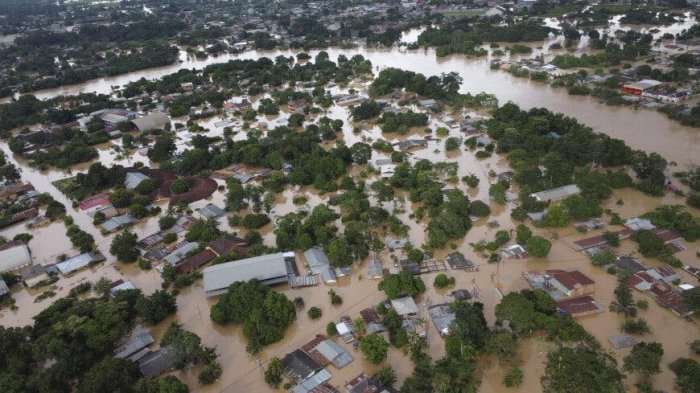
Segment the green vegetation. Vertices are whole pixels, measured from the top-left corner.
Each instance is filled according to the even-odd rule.
[[[406,295],[411,296],[415,296],[421,293],[425,292],[426,287],[422,279],[418,276],[413,276],[406,272],[403,271],[398,274],[392,274],[385,277],[378,285],[378,289],[385,292],[385,293],[389,299],[395,299]]]
[[[371,334],[364,337],[360,340],[360,348],[366,360],[372,364],[379,364],[386,359],[389,343],[381,336],[375,334]]]
[[[292,323],[295,313],[294,304],[285,295],[275,292],[255,279],[248,282],[237,282],[231,285],[229,289],[211,309],[210,314],[211,320],[220,325],[232,322],[243,325],[243,332],[248,342],[247,351],[253,353],[260,351],[264,345],[276,342],[282,339],[286,328]]]

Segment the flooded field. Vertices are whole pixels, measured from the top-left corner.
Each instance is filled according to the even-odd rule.
[[[475,60],[457,56],[436,58],[433,50],[375,49],[360,48],[349,50],[329,49],[330,56],[362,54],[379,70],[385,67],[398,67],[430,75],[454,71],[464,78],[462,91],[476,93],[483,91],[496,94],[501,102],[511,100],[524,107],[543,107],[575,117],[596,130],[624,140],[632,147],[661,153],[666,159],[677,161],[681,168],[700,160],[700,131],[680,125],[655,112],[605,106],[587,98],[569,96],[566,92],[490,70],[488,58]],[[302,296],[306,305],[281,341],[252,356],[245,351],[246,343],[239,326],[217,326],[209,319],[209,310],[216,300],[206,298],[200,281],[179,293],[177,316],[163,322],[152,331],[157,341],[173,318],[201,337],[204,345],[216,347],[224,372],[218,383],[203,388],[197,381],[198,368],[174,372],[196,392],[270,392],[262,379],[263,365],[273,356],[282,357],[325,331],[326,324],[346,315],[356,318],[362,309],[374,306],[386,298],[377,288],[377,281],[364,277],[367,261],[358,261],[351,276],[339,279],[338,284],[292,289],[283,286],[275,288],[291,298]],[[475,253],[470,245],[481,240],[491,240],[498,229],[512,230],[516,225],[509,216],[514,204],[500,205],[490,202],[492,215],[476,222],[465,238],[433,256],[439,259],[457,250],[479,265],[479,272],[447,271],[456,278],[456,289],[474,290],[485,307],[485,316],[491,327],[495,322],[494,309],[503,294],[529,287],[522,272],[548,269],[579,270],[596,281],[595,301],[604,309],[611,303],[616,277],[592,265],[586,256],[570,247],[571,242],[586,236],[576,232],[572,226],[562,229],[532,229],[535,233],[550,239],[554,245],[547,259],[506,260],[492,265],[479,253]],[[18,311],[0,310],[0,325],[21,326],[32,323],[32,317],[81,282],[88,280],[93,282],[101,277],[127,279],[148,294],[160,288],[161,279],[157,270],[141,271],[137,266],[118,263],[108,253],[113,235],[104,236],[85,213],[78,210],[51,182],[87,169],[89,164],[73,167],[73,174],[58,170],[40,171],[12,154],[4,142],[0,147],[21,170],[23,181],[32,183],[38,192],[48,192],[67,207],[68,213],[82,229],[94,236],[98,248],[109,259],[95,267],[81,271],[56,283],[56,298],[33,303],[38,291],[13,288]],[[638,339],[661,342],[665,351],[661,374],[653,378],[655,388],[673,392],[674,376],[666,365],[678,357],[691,355],[688,344],[699,337],[698,316],[689,323],[650,301],[649,310],[639,312],[650,324],[652,332]],[[524,384],[517,388],[506,389],[501,382],[506,371],[493,357],[483,357],[478,366],[482,392],[538,392],[547,354],[555,345],[540,336],[521,341],[518,358],[525,375]],[[444,138],[412,153],[411,160],[428,159],[434,162],[454,162],[458,164],[458,178],[473,173],[480,179],[480,187],[466,192],[472,200],[488,201],[489,171],[507,170],[506,161],[496,155],[480,160],[470,151],[444,152]],[[111,88],[143,77],[151,79],[185,68],[201,68],[209,64],[236,58],[290,56],[294,51],[253,51],[237,55],[214,57],[200,61],[186,58],[179,64],[37,93],[40,98],[83,92],[111,93]],[[0,233],[8,239],[21,232],[30,232],[34,237],[29,243],[35,263],[53,263],[60,254],[77,254],[66,237],[63,223],[57,222],[45,227],[29,231],[21,224],[3,229]],[[616,190],[605,206],[627,219],[654,209],[658,204],[684,204],[683,199],[670,194],[662,198],[652,198],[631,190]],[[325,201],[330,195],[321,195],[311,187],[288,187],[278,196],[270,214],[275,217],[315,206]],[[451,301],[446,291],[432,288],[435,273],[422,276],[429,290],[419,299],[420,316],[425,316],[430,355],[436,359],[444,355],[443,340],[427,317],[427,306]],[[622,316],[607,311],[578,319],[619,362],[630,350],[614,350],[607,340],[608,336],[619,333]],[[366,127],[354,134],[347,108],[333,106],[325,115],[345,121],[341,137],[348,146],[359,141],[371,142],[383,137],[378,126]],[[402,210],[397,214],[408,227],[412,244],[421,245],[425,239],[425,222],[418,223],[409,216],[413,209],[406,195],[398,192],[396,201],[382,203],[387,210]],[[351,346],[343,344],[356,360],[341,371],[329,366],[332,375],[331,384],[339,388],[361,372],[372,374],[384,366],[372,366],[362,360],[362,354]],[[150,165],[149,160],[134,151],[120,159],[108,143],[99,148],[101,163],[131,166],[137,161]],[[404,351],[392,348],[384,365],[391,365],[398,376],[397,387],[412,372],[413,366]],[[131,229],[141,238],[159,230],[156,217],[145,219]],[[683,261],[697,264],[700,242],[684,243],[689,249],[676,255]],[[634,255],[652,268],[660,263],[637,255],[635,244],[625,239],[618,253]],[[211,203],[224,205],[225,191],[216,191],[212,197],[189,205],[192,210]],[[214,125],[221,117],[199,121],[211,137],[222,135],[223,129]],[[284,110],[279,116],[259,117],[258,121],[273,128],[278,120],[290,116]],[[272,223],[260,230],[267,245],[275,245]],[[331,306],[327,293],[331,287],[344,299],[341,306]],[[308,319],[305,310],[313,306],[321,308],[324,316],[317,320]],[[404,136],[389,136],[390,141],[425,137],[424,133],[416,131]],[[378,256],[386,268],[392,264],[392,253],[384,251]],[[303,195],[308,199],[304,206],[293,205],[292,198]],[[222,230],[233,231],[224,216],[220,221]],[[437,117],[431,115],[430,128],[442,125]],[[684,282],[696,282],[687,274],[679,270]],[[458,129],[452,129],[449,136],[462,137]],[[352,168],[351,173],[357,177],[364,168]],[[372,160],[385,156],[374,150]],[[637,381],[629,377],[626,382],[630,388]],[[234,139],[246,138],[246,133],[240,131]],[[347,92],[347,88],[334,88],[333,92]],[[467,189],[463,183],[454,186]]]

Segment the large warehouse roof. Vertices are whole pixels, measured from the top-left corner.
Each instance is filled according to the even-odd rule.
[[[0,246],[0,273],[3,273],[7,271],[13,270],[31,263],[31,255],[28,247],[24,242],[18,241],[11,241]]]
[[[267,285],[271,285],[288,281],[288,273],[284,257],[284,253],[274,253],[235,261],[216,265],[208,267],[203,270],[204,287],[206,296],[215,296],[225,293],[228,287],[235,282],[244,282],[252,279],[256,279]]]
[[[159,112],[154,112],[139,118],[132,120],[132,123],[142,132],[154,129],[159,129],[165,127],[166,124],[170,123],[170,118],[165,113]]]

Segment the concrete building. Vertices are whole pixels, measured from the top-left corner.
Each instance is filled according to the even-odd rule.
[[[252,279],[256,279],[267,285],[273,285],[288,282],[290,273],[284,258],[284,253],[275,253],[266,255],[258,256],[216,265],[205,268],[203,272],[204,289],[207,297],[216,296],[225,293],[228,287],[235,282],[244,281],[248,281]]]

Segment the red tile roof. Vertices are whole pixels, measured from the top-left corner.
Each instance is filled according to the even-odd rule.
[[[210,250],[206,249],[201,251],[182,260],[176,267],[177,272],[181,274],[188,273],[214,259],[217,256]]]
[[[562,300],[555,302],[558,309],[570,315],[575,316],[580,314],[589,313],[600,311],[600,309],[595,303],[594,299],[590,296],[584,296]]]
[[[677,232],[673,230],[657,228],[651,231],[653,233],[663,240],[666,243],[675,240],[680,239],[681,237],[680,233]]]
[[[81,210],[87,210],[98,206],[102,206],[110,204],[109,197],[105,194],[99,194],[86,198],[80,202],[79,206]]]
[[[596,283],[591,279],[579,271],[576,270],[568,272],[556,271],[552,270],[548,270],[547,273],[549,274],[566,288],[571,290],[585,286],[592,285]]]

